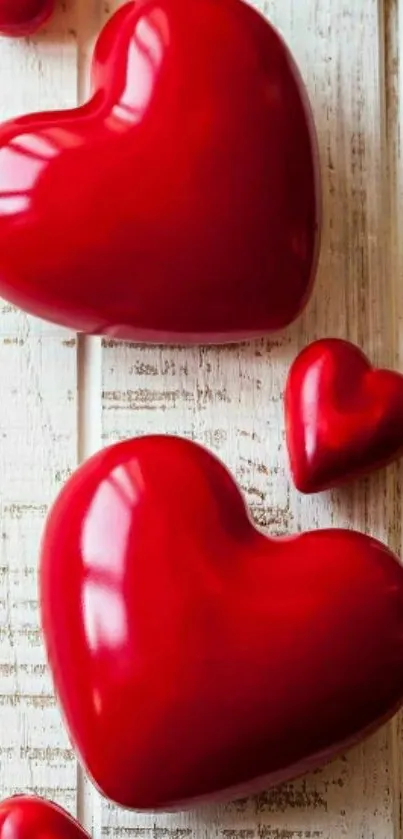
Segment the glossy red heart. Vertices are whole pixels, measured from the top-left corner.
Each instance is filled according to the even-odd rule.
[[[79,824],[64,810],[60,807],[39,797],[18,795],[10,798],[0,803],[0,839],[89,839],[88,835]]]
[[[252,525],[237,485],[221,463],[202,447],[179,438],[152,436],[130,440],[104,450],[81,466],[63,489],[48,517],[43,540],[40,573],[42,625],[54,682],[70,735],[87,770],[103,793],[126,808],[175,808],[199,799],[235,795],[288,779],[327,759],[387,718],[400,705],[403,695],[403,569],[387,548],[366,536],[351,531],[326,530],[283,539],[268,539]]]
[[[0,0],[0,34],[11,36],[25,36],[33,33],[42,26],[52,13],[54,5],[54,0]],[[0,182],[0,195],[2,194],[3,188],[7,188],[7,180],[5,184]],[[2,215],[0,197],[0,219]]]
[[[120,9],[104,29],[96,48],[93,71],[93,98],[77,110],[27,116],[0,126],[0,292],[3,297],[33,313],[75,329],[146,341],[231,341],[285,326],[297,316],[308,298],[316,265],[318,245],[318,192],[317,151],[310,111],[297,69],[284,43],[262,16],[239,0],[139,0]]]
[[[386,465],[403,454],[403,376],[396,372],[374,368],[359,348],[347,341],[336,339],[324,339],[308,345],[299,355],[290,369],[286,388],[285,405],[287,442],[291,469],[296,488],[306,493],[324,490]]]

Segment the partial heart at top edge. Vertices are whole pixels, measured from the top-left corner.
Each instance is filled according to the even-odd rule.
[[[38,31],[50,17],[54,8],[54,0],[0,0],[0,36],[17,37],[25,37]],[[0,182],[0,196],[2,192],[2,187]]]

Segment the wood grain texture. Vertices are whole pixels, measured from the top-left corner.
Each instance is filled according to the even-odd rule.
[[[37,570],[38,544],[48,504],[76,464],[76,336],[29,317],[6,304],[0,304],[0,671],[0,786],[1,798],[18,791],[31,790],[59,801],[74,812],[76,793],[76,765],[54,700],[40,635],[37,604]],[[37,108],[74,105],[76,99],[77,59],[74,33],[75,11],[71,6],[68,11],[60,10],[48,31],[30,42],[0,39],[0,115],[2,119]]]
[[[134,815],[108,805],[91,792],[77,769],[54,703],[39,634],[36,595],[37,544],[48,503],[75,464],[77,451],[82,459],[102,444],[144,432],[180,433],[209,445],[230,467],[242,485],[256,521],[272,534],[327,525],[346,525],[375,534],[401,553],[402,469],[399,465],[346,489],[310,499],[299,497],[290,484],[285,454],[282,397],[287,369],[296,352],[307,342],[321,336],[348,337],[360,343],[376,363],[403,367],[403,266],[401,246],[403,227],[403,183],[400,155],[401,117],[401,77],[398,58],[402,32],[400,0],[257,0],[256,5],[279,27],[293,50],[308,85],[318,128],[324,184],[324,233],[320,271],[314,297],[301,321],[283,334],[248,345],[228,348],[145,348],[95,339],[79,339],[79,402],[76,397],[76,344],[71,334],[29,318],[4,304],[0,310],[0,475],[0,797],[17,790],[34,789],[75,810],[78,787],[78,810],[96,839],[102,835],[120,839],[327,839],[347,836],[351,839],[401,839],[402,735],[400,718],[344,757],[312,775],[264,795],[226,805],[170,816]],[[0,118],[35,108],[71,105],[86,96],[89,53],[96,33],[117,4],[95,0],[67,0],[44,35],[25,43],[0,40]]]
[[[398,208],[401,196],[395,193],[398,166],[398,76],[396,58],[397,3],[378,4],[375,0],[282,0],[255,3],[280,28],[299,62],[313,102],[320,145],[324,191],[324,232],[321,263],[315,295],[302,319],[285,333],[256,343],[236,347],[189,349],[140,347],[103,340],[102,376],[103,382],[102,432],[104,444],[132,435],[154,431],[184,434],[213,448],[238,477],[257,522],[273,534],[329,525],[351,526],[378,536],[399,551],[401,547],[401,465],[345,489],[312,498],[299,497],[290,484],[285,454],[282,397],[287,369],[296,352],[309,341],[322,336],[345,336],[359,343],[377,364],[399,364],[398,314],[402,312],[398,289]],[[179,815],[151,816],[127,814],[103,803],[103,834],[133,838],[218,836],[233,839],[290,839],[294,837],[348,837],[386,839],[400,834],[400,724],[398,719],[354,751],[311,776],[255,799]]]

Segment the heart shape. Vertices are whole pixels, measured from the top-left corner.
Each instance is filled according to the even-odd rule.
[[[308,345],[298,356],[291,367],[287,381],[285,403],[287,443],[291,470],[296,487],[303,493],[316,492],[327,489],[384,466],[403,455],[403,376],[397,372],[374,368],[360,349],[348,341],[337,339],[324,339]]]
[[[329,758],[386,719],[399,707],[403,696],[403,570],[396,558],[379,542],[353,531],[325,530],[282,539],[267,538],[252,525],[239,489],[223,465],[202,447],[180,438],[153,436],[129,440],[106,449],[83,464],[64,487],[47,519],[41,551],[40,588],[42,624],[52,675],[70,736],[86,769],[102,793],[119,804],[134,809],[171,809],[203,799],[239,794],[291,778]]]
[[[54,0],[0,0],[0,34],[10,36],[23,36],[30,35],[42,26],[50,16],[53,10],[54,4]],[[2,190],[2,186],[0,186],[0,193]],[[0,219],[2,214],[0,209]]]
[[[89,839],[88,835],[74,818],[60,807],[44,799],[34,796],[26,796],[18,795],[5,800],[0,803],[0,839],[52,839]]]
[[[317,149],[310,109],[297,69],[283,41],[262,16],[239,0],[142,0],[122,6],[106,26],[96,45],[93,68],[93,97],[81,109],[27,116],[0,126],[0,294],[33,314],[81,331],[148,341],[234,341],[285,326],[297,316],[309,297],[317,262],[319,213]]]

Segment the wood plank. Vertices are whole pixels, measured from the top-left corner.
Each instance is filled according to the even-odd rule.
[[[76,764],[54,700],[39,629],[37,602],[37,572],[38,546],[47,506],[76,464],[76,340],[70,333],[31,318],[4,303],[0,307],[0,588],[0,786],[1,798],[18,791],[35,791],[68,807],[74,813],[76,809]],[[73,3],[68,10],[61,7],[49,27],[35,39],[17,41],[0,38],[0,119],[35,109],[74,105],[76,99],[77,79],[76,12]]]
[[[392,281],[393,290],[391,319],[395,325],[393,365],[403,373],[403,242],[402,238],[403,224],[403,180],[401,140],[403,128],[403,81],[401,51],[403,44],[403,0],[385,0],[384,9],[385,31],[385,64],[386,74],[385,97],[387,152],[388,156],[388,185],[390,200],[390,226],[388,232],[388,271]],[[393,793],[395,800],[394,812],[395,832],[399,839],[403,833],[403,714],[401,711],[392,724],[392,744],[394,759]],[[401,508],[396,510],[396,519],[402,525],[401,503],[403,482],[403,462],[396,467],[396,487],[398,504]],[[402,531],[396,538],[395,550],[402,556]]]

